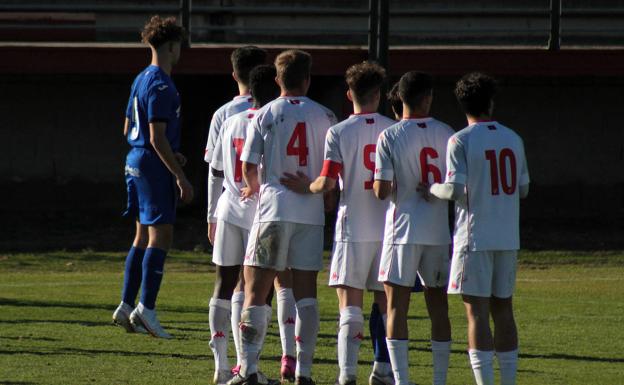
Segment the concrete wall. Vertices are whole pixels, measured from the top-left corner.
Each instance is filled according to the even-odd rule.
[[[128,148],[122,135],[123,113],[132,75],[0,75],[0,187],[3,197],[0,201],[0,210],[64,210],[72,208],[99,208],[122,209],[125,202],[123,175],[124,158]],[[496,115],[501,122],[513,128],[524,138],[532,181],[531,196],[524,210],[524,215],[533,218],[565,217],[624,218],[624,132],[621,121],[624,98],[624,82],[622,78],[533,78],[501,77],[501,93],[496,102]],[[213,111],[235,93],[234,84],[227,75],[176,75],[174,79],[180,90],[183,106],[183,151],[189,158],[188,173],[199,195],[194,207],[200,211],[204,209],[205,166],[202,160],[208,122]],[[344,97],[345,86],[340,76],[320,76],[313,79],[311,96],[332,108],[339,117],[346,117],[351,110]],[[464,119],[452,95],[452,87],[456,77],[437,77],[433,115],[459,129],[463,127]]]

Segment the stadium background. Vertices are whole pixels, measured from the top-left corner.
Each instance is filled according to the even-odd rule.
[[[185,169],[197,192],[194,204],[180,209],[175,248],[205,248],[205,166],[203,154],[210,115],[236,93],[229,60],[230,51],[239,44],[260,44],[273,56],[284,47],[299,46],[313,53],[313,80],[309,96],[331,108],[341,120],[351,111],[345,96],[344,70],[351,64],[368,58],[369,1],[289,1],[287,6],[278,1],[193,1],[191,8],[184,8],[190,1],[4,1],[0,2],[0,187],[0,250],[19,250],[95,248],[125,249],[130,239],[129,223],[119,217],[125,205],[123,166],[128,147],[122,134],[123,114],[132,78],[149,62],[149,50],[137,43],[139,32],[147,16],[154,13],[180,15],[191,27],[191,48],[185,50],[173,76],[183,100],[183,152],[190,160]],[[516,130],[524,138],[531,175],[531,195],[522,205],[523,245],[530,248],[577,249],[623,248],[622,228],[624,217],[624,132],[621,121],[624,102],[624,23],[624,1],[565,0],[561,15],[561,48],[551,28],[560,19],[551,11],[558,1],[539,0],[503,2],[469,0],[465,1],[390,1],[388,69],[393,80],[409,69],[431,72],[436,78],[433,115],[459,129],[466,124],[452,94],[453,83],[466,71],[482,70],[496,76],[502,84],[495,111],[496,119]]]

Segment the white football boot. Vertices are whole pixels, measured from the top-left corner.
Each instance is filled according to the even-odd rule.
[[[147,332],[154,337],[159,338],[170,339],[173,337],[163,329],[158,320],[156,315],[156,311],[148,309],[140,302],[138,305],[130,315],[129,319],[133,327],[136,327],[138,325],[144,327]]]
[[[134,309],[129,305],[122,301],[119,305],[114,312],[112,317],[113,323],[119,326],[124,328],[128,333],[138,333],[147,334],[147,332],[142,326],[138,325],[136,327],[131,324],[130,320],[130,316]]]

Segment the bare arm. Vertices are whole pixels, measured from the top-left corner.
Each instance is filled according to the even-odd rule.
[[[193,189],[186,177],[179,162],[170,145],[165,135],[167,123],[159,122],[155,122],[153,123],[149,123],[150,133],[150,142],[154,149],[165,165],[176,178],[179,189],[180,189],[181,199],[186,203],[190,202],[193,197]]]
[[[258,168],[257,164],[247,162],[243,161],[242,164],[243,179],[246,185],[242,190],[242,198],[245,199],[251,198],[254,194],[258,192],[260,187],[258,175]]]
[[[127,137],[130,122],[128,118],[126,117],[125,119],[123,132],[125,137],[126,135]]]
[[[334,190],[336,186],[336,179],[331,178],[326,176],[320,176],[308,186],[312,193],[325,193]]]
[[[373,186],[373,190],[376,197],[381,200],[385,200],[392,192],[392,183],[391,181],[379,180],[375,180]]]
[[[425,196],[426,201],[427,199],[427,192],[439,199],[447,200],[451,200],[455,201],[461,199],[465,194],[465,185],[458,183],[433,183],[428,189],[424,189],[423,193]]]

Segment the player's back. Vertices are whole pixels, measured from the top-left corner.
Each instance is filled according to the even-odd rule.
[[[529,184],[529,179],[522,139],[512,130],[495,121],[474,123],[459,132],[451,138],[451,146],[461,142],[466,159],[466,182],[467,202],[458,202],[458,212],[456,237],[464,240],[471,250],[514,250],[519,248],[519,186]]]
[[[450,237],[448,229],[448,204],[440,199],[428,203],[417,190],[420,183],[442,183],[446,168],[445,164],[447,141],[454,132],[449,126],[433,118],[405,119],[388,128],[382,135],[387,144],[394,167],[394,191],[386,219],[385,242],[399,244],[411,243],[429,245],[438,245],[450,243]]]
[[[223,170],[224,178],[224,192],[219,199],[216,211],[216,216],[225,221],[243,228],[250,228],[254,218],[256,203],[255,199],[240,200],[241,190],[245,185],[242,175],[242,163],[240,159],[246,138],[248,126],[257,110],[249,109],[238,113],[226,119],[221,126],[221,132],[214,151],[213,157],[210,163],[211,167],[217,170]]]
[[[312,178],[320,173],[323,161],[324,141],[328,128],[336,123],[335,115],[328,109],[304,96],[292,97],[288,96],[279,98],[264,106],[253,120],[250,127],[262,136],[264,143],[262,165],[260,199],[258,214],[259,221],[282,221],[320,225],[324,224],[323,196],[313,194],[303,195],[292,192],[282,185],[279,180],[285,172],[294,174],[302,172]]]
[[[238,95],[215,111],[210,124],[204,158],[205,162],[210,163],[220,134],[223,123],[230,117],[251,108],[253,104],[253,98],[249,95]]]
[[[170,77],[158,66],[150,65],[138,75],[133,83],[126,113],[130,123],[127,138],[128,142],[132,147],[151,149],[149,122],[167,122],[165,134],[173,150],[178,151],[180,143],[180,129],[179,125],[180,109],[180,99],[175,85]]]
[[[340,180],[341,197],[337,216],[335,236],[335,241],[364,242],[380,241],[383,236],[384,218],[388,203],[377,199],[373,193],[376,144],[380,134],[388,127],[396,122],[378,113],[369,114],[354,114],[345,120],[330,128],[327,138],[326,158],[335,156],[330,152],[339,151],[338,157],[342,160],[342,169],[340,173]]]

